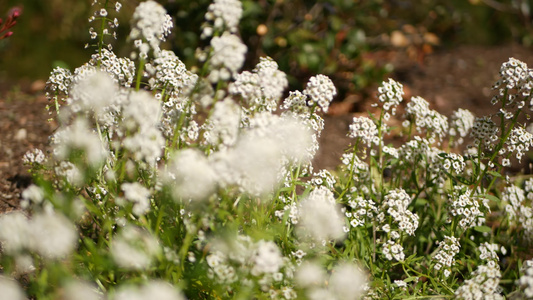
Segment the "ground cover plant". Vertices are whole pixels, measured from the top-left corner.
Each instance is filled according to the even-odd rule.
[[[75,70],[54,68],[47,83],[50,118],[60,126],[51,137],[51,154],[36,150],[27,153],[23,160],[32,167],[35,183],[22,192],[24,210],[0,215],[0,288],[5,299],[185,299],[311,299],[456,298],[473,299],[533,297],[533,260],[530,252],[533,235],[533,178],[507,172],[525,158],[533,140],[526,124],[532,101],[533,73],[524,62],[511,58],[501,66],[500,80],[493,85],[493,115],[477,117],[461,108],[449,118],[430,108],[428,102],[419,96],[404,101],[402,84],[391,79],[383,82],[377,91],[376,114],[354,118],[347,133],[354,142],[341,158],[338,170],[314,170],[312,162],[324,124],[323,117],[336,93],[335,85],[326,75],[312,75],[302,91],[287,91],[287,77],[272,58],[263,57],[252,70],[242,70],[247,49],[237,34],[242,7],[238,0],[214,1],[205,14],[204,37],[208,46],[196,52],[202,64],[190,71],[173,52],[161,48],[173,25],[170,15],[156,1],[143,1],[132,16],[129,40],[133,49],[129,58],[117,56],[109,45],[119,24],[112,15],[121,8],[120,2],[96,1],[89,46],[97,50],[88,62]],[[403,137],[397,146],[385,142],[390,135]]]

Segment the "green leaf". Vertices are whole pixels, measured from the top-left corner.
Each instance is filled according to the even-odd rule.
[[[482,233],[487,232],[492,232],[492,229],[490,227],[486,226],[476,226],[475,225],[474,230]]]
[[[413,276],[409,277],[403,280],[403,281],[407,283],[418,279],[418,277],[416,276]]]
[[[501,204],[501,199],[500,199],[497,197],[493,195],[484,194],[480,196],[482,197],[499,204],[500,202]]]
[[[492,177],[503,178],[503,176],[499,173],[495,171],[490,171],[486,173],[489,173],[487,174],[494,176]]]

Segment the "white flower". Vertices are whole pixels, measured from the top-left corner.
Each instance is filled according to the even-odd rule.
[[[318,104],[318,106],[323,112],[327,113],[330,104],[334,97],[337,93],[335,86],[329,77],[325,75],[320,74],[310,78],[305,89],[302,93],[309,97],[308,101],[308,105],[311,106]]]
[[[390,118],[390,115],[395,115],[396,111],[396,107],[402,102],[404,93],[403,89],[403,85],[397,82],[390,78],[388,81],[383,81],[381,86],[378,89],[378,97],[379,101],[383,103],[383,109],[388,112],[386,113],[384,119],[387,120]]]
[[[0,299],[3,300],[22,300],[27,299],[22,289],[18,283],[13,279],[2,275],[0,275]]]
[[[257,243],[256,248],[253,253],[251,257],[251,261],[253,265],[251,272],[252,275],[257,276],[263,273],[269,273],[273,274],[279,271],[283,264],[283,258],[281,252],[278,247],[274,242],[261,240]]]
[[[205,17],[207,21],[208,20],[213,22],[215,29],[222,31],[226,29],[232,33],[236,32],[238,27],[239,21],[241,17],[243,9],[241,1],[235,0],[214,0],[209,6]]]
[[[68,160],[70,155],[76,151],[79,150],[83,151],[83,156],[89,165],[96,166],[102,163],[107,158],[107,151],[96,133],[89,129],[88,122],[83,118],[77,118],[74,123],[66,127],[60,128],[52,137],[53,152],[55,157],[60,160]]]
[[[132,226],[127,226],[120,231],[113,239],[110,246],[111,250],[111,255],[116,263],[122,268],[134,270],[143,270],[151,266],[154,257],[160,252],[160,248],[157,239],[148,232],[140,228]]]
[[[241,110],[239,105],[230,98],[227,98],[222,101],[218,101],[215,105],[209,118],[206,123],[207,124],[206,137],[207,142],[214,146],[216,146],[220,144],[224,146],[231,146],[235,144],[237,140],[240,122],[241,122]]]
[[[369,147],[373,144],[371,143],[378,144],[378,131],[377,127],[373,121],[369,118],[365,117],[354,117],[352,123],[349,127],[349,137],[355,139],[360,138],[362,143]]]
[[[324,270],[321,266],[316,263],[312,262],[308,262],[306,261],[299,266],[296,272],[295,277],[296,283],[302,287],[321,286],[319,285],[323,284],[326,278],[326,274]]]
[[[166,282],[154,280],[151,280],[139,286],[129,285],[120,286],[117,291],[112,300],[151,300],[155,299],[160,300],[184,300],[185,298],[180,291],[170,284]]]
[[[247,47],[242,42],[238,36],[226,32],[220,36],[214,37],[211,41],[212,55],[209,61],[211,68],[211,72],[209,75],[210,82],[217,82],[220,80],[227,80],[234,76],[242,66],[245,60],[245,55],[247,51]]]
[[[67,283],[64,287],[62,296],[63,296],[62,300],[103,300],[104,296],[102,292],[95,286],[87,282],[79,281],[72,281]]]
[[[149,199],[150,195],[150,191],[139,183],[135,182],[133,183],[124,183],[121,185],[121,189],[124,193],[124,197],[129,201],[133,203],[133,215],[140,216],[144,214],[149,210],[150,206],[150,201]]]
[[[189,200],[200,201],[207,200],[217,187],[218,177],[214,170],[203,153],[195,149],[190,148],[177,152],[175,156],[171,159],[171,163],[167,167],[167,172],[165,178],[165,182],[171,185],[176,196],[184,200]]]
[[[300,227],[300,234],[304,235],[309,234],[315,242],[320,242],[324,240],[337,239],[341,240],[345,238],[345,233],[343,229],[344,225],[344,219],[340,210],[335,201],[333,193],[329,190],[323,187],[319,187],[311,192],[301,203],[299,229]]]
[[[21,204],[22,207],[28,207],[30,203],[39,204],[44,200],[44,191],[39,187],[33,184],[32,184],[24,190],[21,195],[22,199]]]
[[[4,253],[13,255],[29,247],[30,243],[29,237],[31,232],[31,229],[29,221],[27,217],[19,211],[12,212],[0,215],[0,244],[4,252]]]
[[[56,213],[41,213],[34,216],[30,222],[31,230],[31,237],[32,249],[43,256],[43,257],[53,259],[59,259],[64,257],[71,253],[76,247],[78,239],[78,234],[74,226],[64,215]]]
[[[171,17],[167,14],[163,6],[152,0],[147,0],[149,1],[141,2],[136,8],[132,18],[132,30],[129,36],[131,40],[145,39],[156,54],[160,51],[159,44],[164,41],[166,36],[168,36],[173,25]],[[141,51],[141,55],[146,54],[149,50],[141,46],[139,47]]]
[[[338,300],[359,299],[363,295],[364,291],[364,287],[367,282],[367,275],[362,271],[360,267],[354,264],[348,263],[343,263],[336,267],[335,267],[330,278],[329,283],[329,288],[333,293]]]

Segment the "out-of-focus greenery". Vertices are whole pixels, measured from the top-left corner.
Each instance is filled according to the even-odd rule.
[[[386,53],[392,50],[410,50],[413,58],[419,53],[427,53],[435,44],[450,45],[461,43],[490,44],[515,41],[531,44],[533,40],[529,10],[531,2],[524,0],[349,0],[311,1],[306,0],[243,0],[244,13],[240,28],[243,40],[250,48],[247,66],[251,67],[258,62],[258,57],[268,55],[275,59],[283,70],[294,77],[290,79],[292,88],[302,88],[298,85],[312,74],[321,73],[329,75],[336,83],[342,98],[348,93],[360,92],[373,83],[381,81],[384,75],[391,70]],[[0,3],[0,14],[4,17],[9,8],[17,5],[23,7],[24,11],[12,37],[0,42],[0,78],[45,78],[54,64],[61,64],[74,68],[83,63],[94,49],[83,49],[83,45],[89,41],[87,19],[91,14],[91,0],[49,0],[45,1],[25,0],[5,0]],[[190,68],[195,62],[194,53],[196,48],[204,43],[200,38],[201,26],[210,0],[158,0],[165,6],[176,22],[170,41],[175,52]],[[136,0],[124,0],[121,13],[128,16],[140,1]],[[120,55],[128,56],[128,45],[115,45],[115,50]],[[127,22],[121,22],[118,35],[127,36],[129,28]],[[108,1],[112,6],[115,1]]]

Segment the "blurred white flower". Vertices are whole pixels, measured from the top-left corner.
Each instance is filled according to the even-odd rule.
[[[273,274],[279,271],[283,264],[283,258],[281,252],[278,247],[274,242],[261,240],[256,244],[256,248],[252,254],[251,259],[253,266],[251,271],[251,275],[258,276],[263,273],[269,273]]]
[[[64,287],[62,295],[63,296],[62,300],[104,300],[104,295],[96,286],[84,281],[69,281]]]
[[[125,199],[133,203],[133,207],[132,211],[135,216],[140,216],[146,213],[150,208],[150,191],[138,182],[132,183],[124,183],[121,185],[121,189],[124,193]]]
[[[184,300],[185,298],[180,291],[170,284],[166,282],[154,280],[151,280],[139,286],[131,285],[126,285],[120,286],[117,290],[116,294],[109,299],[116,300],[155,300],[153,299],[162,300]]]
[[[2,275],[0,275],[0,300],[22,300],[27,299],[22,289],[18,283],[13,279]]]
[[[245,60],[245,55],[247,51],[247,47],[242,42],[238,36],[225,32],[220,36],[214,37],[211,41],[212,55],[209,61],[211,68],[209,76],[210,81],[215,83],[221,80],[228,80],[237,73],[242,66]]]
[[[301,203],[299,229],[299,234],[303,237],[309,234],[315,242],[320,242],[324,240],[338,239],[341,240],[345,238],[345,233],[343,229],[344,225],[344,219],[340,209],[336,203],[333,193],[325,187],[319,187],[311,192]]]
[[[329,281],[329,288],[336,297],[335,299],[341,300],[360,299],[364,292],[364,288],[367,282],[367,275],[360,267],[352,263],[343,263],[334,268]]]
[[[39,213],[41,214],[34,215],[30,222],[31,226],[31,238],[32,248],[43,257],[53,259],[59,259],[64,257],[71,253],[76,248],[78,239],[78,234],[73,224],[63,215],[59,213]]]
[[[110,245],[111,255],[116,263],[122,268],[134,270],[143,270],[151,266],[154,258],[161,250],[158,242],[156,238],[148,232],[140,228],[132,226],[126,226],[114,237]]]
[[[198,150],[190,148],[177,152],[170,162],[167,166],[166,174],[164,180],[166,183],[171,185],[176,197],[186,200],[190,199],[196,201],[207,200],[210,195],[214,192],[217,186],[218,177],[205,155]]]

